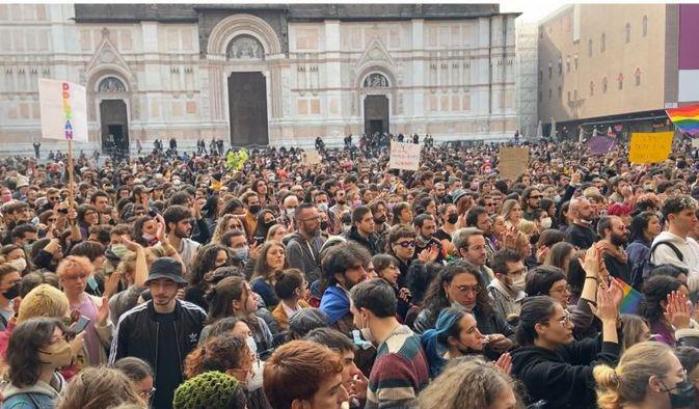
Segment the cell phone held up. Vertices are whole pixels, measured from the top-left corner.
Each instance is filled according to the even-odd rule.
[[[84,331],[87,327],[91,321],[90,319],[82,315],[81,315],[79,319],[75,323],[71,325],[69,329],[71,333],[75,334],[73,335],[78,335]]]

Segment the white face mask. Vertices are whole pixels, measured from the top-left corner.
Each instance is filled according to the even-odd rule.
[[[25,270],[27,266],[27,263],[25,258],[17,258],[19,259],[12,260],[6,263],[8,264],[15,268],[17,271],[21,272]]]
[[[548,229],[551,228],[552,224],[552,220],[550,217],[546,217],[541,219],[541,225],[544,229]]]
[[[512,281],[511,289],[516,292],[524,291],[524,290],[526,283],[526,274],[521,274],[518,278]]]

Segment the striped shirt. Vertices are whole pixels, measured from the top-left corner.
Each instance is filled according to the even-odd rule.
[[[429,376],[427,361],[421,346],[419,337],[414,334],[407,326],[400,325],[393,331],[385,341],[378,346],[376,359],[369,377],[369,387],[365,409],[406,408],[417,407],[417,397],[420,391],[428,384]]]

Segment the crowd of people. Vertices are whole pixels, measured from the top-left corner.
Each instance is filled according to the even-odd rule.
[[[388,147],[358,149],[350,142],[342,149],[321,148],[321,163],[309,164],[300,149],[270,148],[251,150],[244,163],[232,168],[218,148],[182,156],[159,149],[141,157],[98,164],[80,155],[69,173],[66,161],[14,157],[0,160],[0,368],[2,409],[226,409],[422,408],[427,409],[603,408],[699,408],[699,308],[695,308],[699,286],[698,160],[688,140],[678,140],[668,161],[652,165],[629,164],[623,142],[604,155],[590,155],[584,144],[569,141],[531,144],[528,170],[512,181],[498,175],[498,145],[462,146],[424,144],[418,171],[388,169]]]

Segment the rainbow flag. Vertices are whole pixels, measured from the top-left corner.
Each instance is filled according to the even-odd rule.
[[[677,108],[669,109],[666,110],[667,115],[676,127],[681,131],[694,136],[699,133],[699,105],[690,105]]]
[[[622,280],[616,279],[623,284],[623,297],[620,306],[620,313],[625,314],[638,314],[640,304],[643,298],[642,294],[627,283]]]

